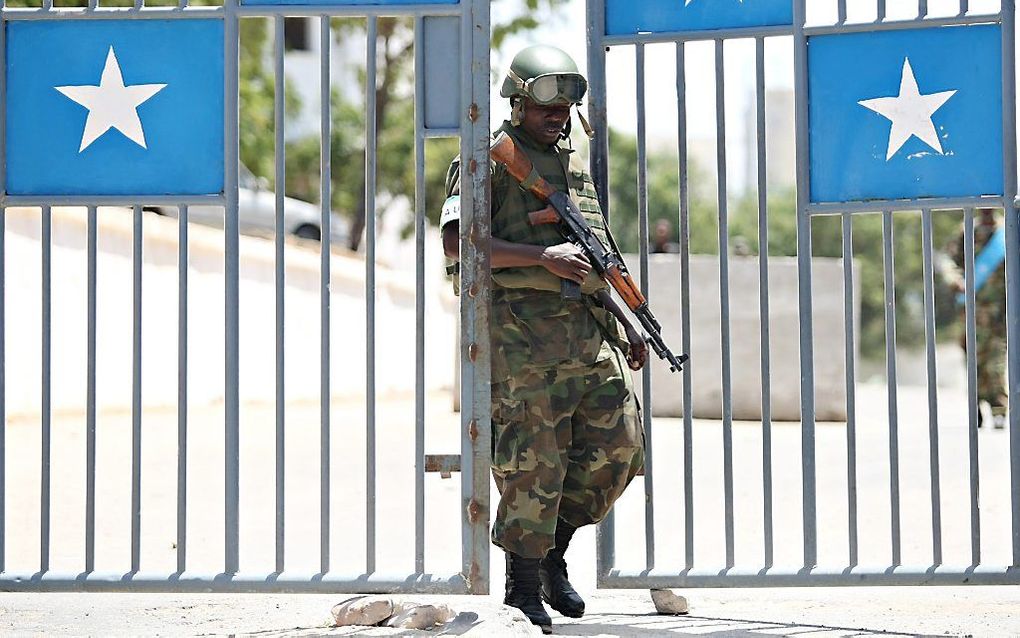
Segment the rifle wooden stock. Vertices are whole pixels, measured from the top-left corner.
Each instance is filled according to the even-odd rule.
[[[617,292],[628,307],[632,311],[639,309],[646,304],[646,300],[641,292],[636,285],[632,277],[627,273],[622,271],[616,266],[611,266],[604,272],[603,277]]]
[[[520,183],[524,184],[534,171],[532,163],[525,153],[519,149],[512,139],[505,132],[501,132],[496,138],[490,148],[490,156],[495,160],[506,167],[511,176]],[[532,179],[533,183],[528,189],[545,202],[551,197],[555,190],[545,179],[536,174]]]
[[[560,213],[551,205],[543,209],[529,213],[528,216],[530,225],[554,224],[560,222]]]

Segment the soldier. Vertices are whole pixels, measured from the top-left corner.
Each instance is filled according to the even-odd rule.
[[[585,604],[568,580],[564,554],[576,528],[601,521],[644,463],[644,437],[628,369],[639,370],[648,358],[645,341],[606,291],[608,285],[596,275],[582,251],[564,240],[552,225],[529,226],[527,214],[546,205],[518,184],[500,164],[491,165],[491,259],[493,288],[491,313],[492,407],[492,471],[501,496],[492,530],[492,541],[506,552],[507,571],[505,603],[520,609],[547,634],[552,624],[541,600],[565,616],[581,617]],[[567,53],[550,46],[531,46],[516,54],[499,94],[511,102],[511,118],[500,127],[528,155],[538,173],[557,189],[568,192],[600,239],[608,246],[608,231],[589,172],[567,142],[572,106],[580,104],[588,85]],[[450,165],[442,220],[444,251],[451,260],[459,258],[459,158]],[[561,279],[573,280],[583,287],[580,301],[561,298]],[[586,131],[590,128],[578,111]]]
[[[994,208],[979,209],[979,217],[974,229],[975,273],[981,270],[981,262],[989,262],[985,266],[991,271],[984,283],[975,287],[976,358],[977,366],[977,392],[979,401],[989,403],[995,429],[1004,429],[1008,402],[1005,380],[1006,337],[1005,332],[1005,299],[1004,252],[997,246],[987,247],[1000,228]],[[958,293],[964,292],[964,237],[963,232],[949,248],[949,252],[956,269],[951,275],[950,285]],[[965,350],[966,340],[961,338],[961,345]],[[983,420],[979,409],[979,428]],[[986,249],[991,252],[983,254]]]

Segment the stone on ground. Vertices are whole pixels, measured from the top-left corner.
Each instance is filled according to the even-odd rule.
[[[450,607],[446,605],[421,604],[409,601],[394,604],[393,609],[393,615],[385,622],[385,626],[407,629],[430,629],[448,622],[453,619],[456,615]]]
[[[657,613],[667,615],[674,615],[687,614],[689,610],[688,602],[686,598],[677,594],[671,590],[667,589],[652,589],[650,591]]]
[[[394,604],[389,598],[372,596],[359,596],[345,601],[334,606],[331,611],[334,619],[334,626],[360,625],[369,626],[378,625],[394,614]]]

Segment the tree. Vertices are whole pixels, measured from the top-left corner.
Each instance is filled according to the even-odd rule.
[[[413,110],[414,106],[413,58],[414,42],[413,21],[407,18],[380,17],[377,21],[377,82],[375,88],[375,116],[377,124],[377,191],[393,199],[402,198],[413,201],[415,183]],[[332,176],[333,207],[350,217],[349,249],[359,250],[365,225],[366,206],[363,170],[353,170],[365,165],[365,116],[359,102],[334,93],[332,97],[333,131],[331,154],[333,166],[345,168]],[[312,137],[289,144],[287,156],[288,194],[315,201],[318,197],[318,137]],[[428,140],[426,147],[426,209],[431,220],[436,223],[445,194],[444,181],[449,162],[457,153],[460,143],[455,139]],[[522,6],[505,21],[492,26],[492,48],[499,49],[509,35],[530,30],[538,26],[534,13],[541,12],[547,15],[564,4],[566,0],[525,0]],[[335,18],[332,23],[336,39],[365,37],[366,20],[358,18]],[[365,89],[366,75],[364,67],[359,70],[359,83]],[[377,214],[385,214],[385,205],[377,207]]]

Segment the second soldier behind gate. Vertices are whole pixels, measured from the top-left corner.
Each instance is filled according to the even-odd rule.
[[[565,241],[553,225],[530,226],[527,214],[546,205],[514,180],[502,165],[491,165],[491,263],[493,284],[491,318],[493,473],[501,496],[492,530],[492,541],[507,553],[506,604],[519,608],[548,634],[552,622],[541,601],[568,617],[581,617],[585,604],[569,582],[564,554],[576,528],[600,522],[644,464],[644,438],[629,370],[639,370],[647,360],[646,343],[615,302],[599,303],[594,294],[607,288],[579,248]],[[530,159],[537,172],[555,188],[567,192],[601,240],[608,245],[608,231],[591,178],[582,161],[567,144],[572,106],[579,106],[588,86],[570,56],[553,46],[533,46],[516,54],[499,94],[510,100],[511,118],[500,127]],[[447,180],[447,198],[441,221],[445,254],[455,262],[459,255],[459,158],[451,164]],[[562,278],[583,284],[580,301],[561,297]]]

